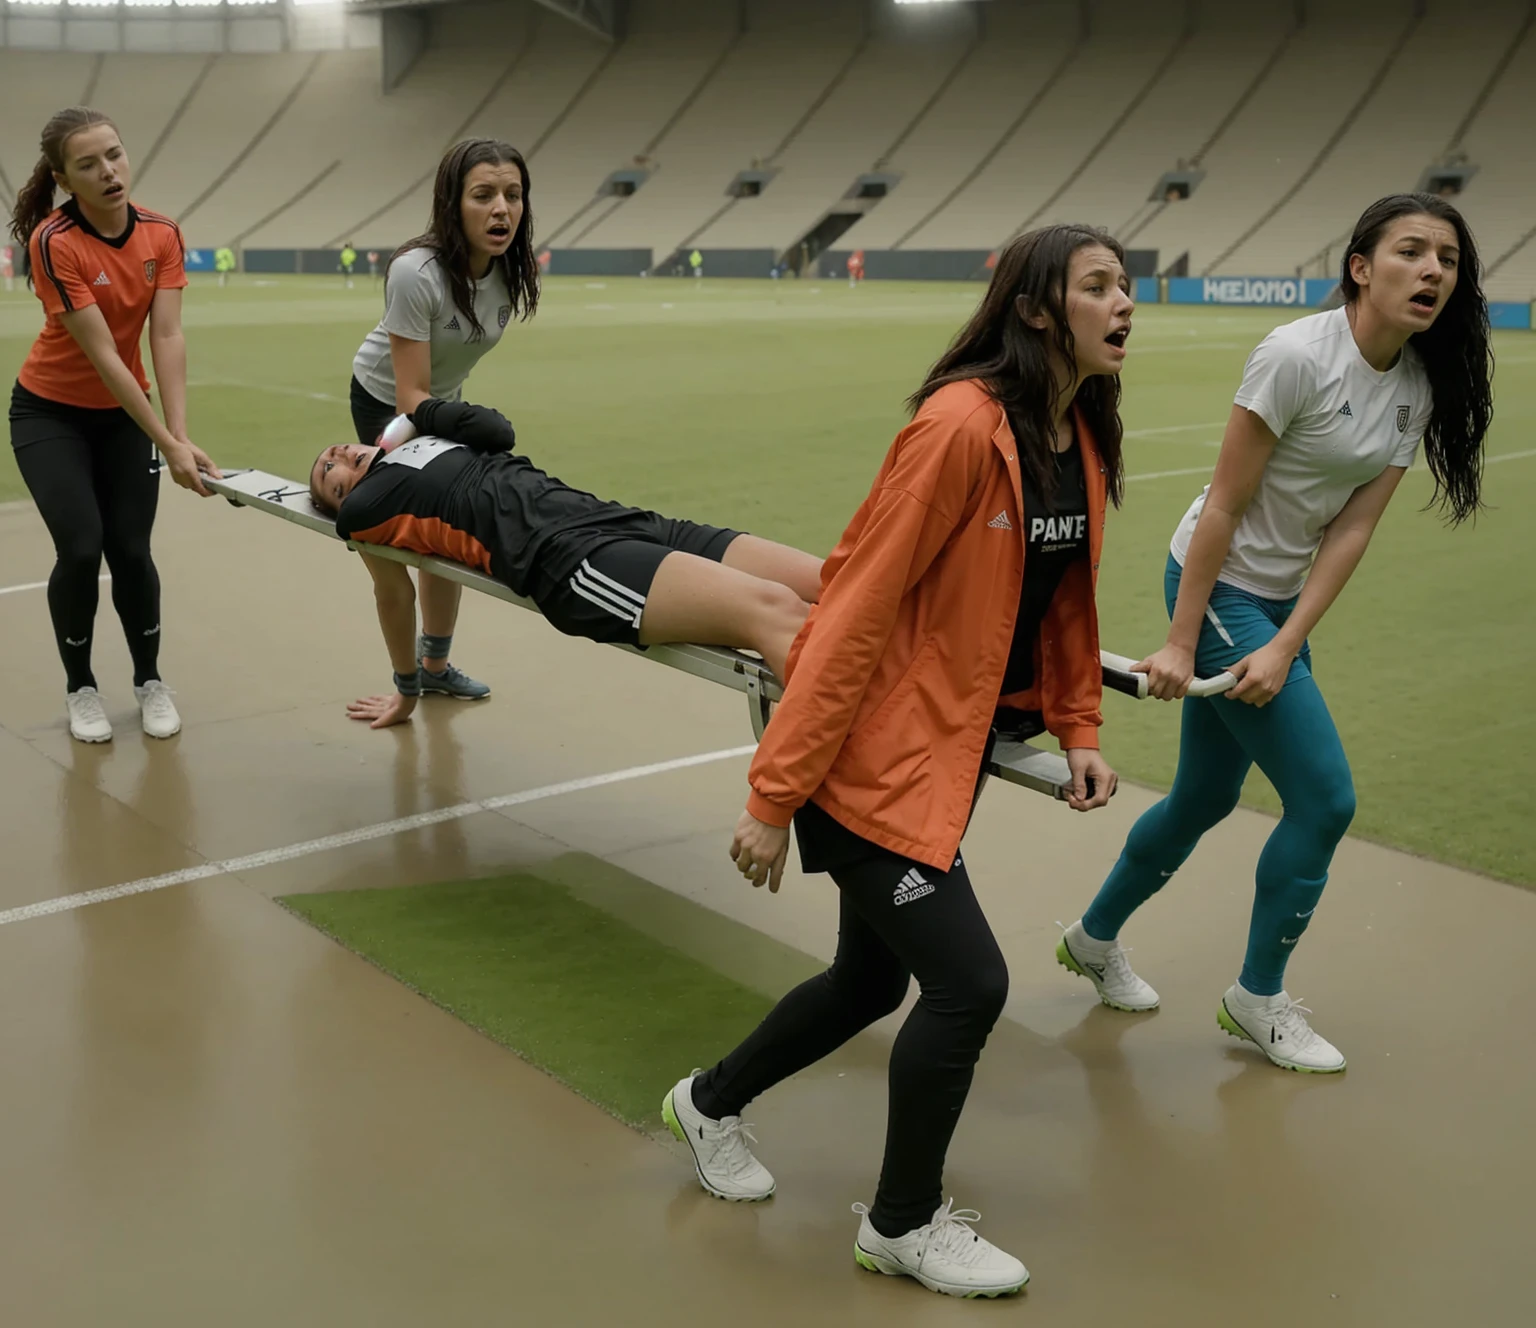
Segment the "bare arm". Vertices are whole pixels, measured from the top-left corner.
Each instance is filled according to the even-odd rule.
[[[423,341],[413,341],[390,332],[391,361],[395,382],[395,405],[398,414],[410,414],[423,401],[431,396],[431,366],[430,343]]]
[[[1273,641],[1232,666],[1232,670],[1241,680],[1230,696],[1262,707],[1283,687],[1293,661],[1309,635],[1340,594],[1361,561],[1372,536],[1406,469],[1390,466],[1376,478],[1358,488],[1327,528],[1294,610]]]
[[[181,289],[163,289],[156,292],[151,307],[149,325],[151,356],[166,427],[173,437],[183,441],[187,438],[186,409],[187,363],[186,344],[181,322],[182,293]]]
[[[113,396],[165,456],[177,483],[205,497],[211,496],[198,475],[198,465],[205,462],[213,475],[219,474],[211,462],[190,444],[174,436],[155,413],[150,401],[120,356],[104,316],[95,304],[61,314],[62,321]],[[184,415],[185,355],[182,345],[181,387]],[[180,339],[178,315],[176,335]]]
[[[377,616],[395,674],[415,677],[418,667],[415,655],[416,631],[415,590],[404,564],[363,554],[363,560],[373,579]],[[410,717],[417,699],[397,692],[363,698],[348,705],[349,716],[380,728],[403,722]]]
[[[1148,672],[1150,694],[1168,701],[1185,695],[1193,676],[1195,650],[1208,601],[1237,528],[1258,487],[1278,440],[1255,412],[1234,405],[1205,502],[1185,556],[1176,603],[1165,647],[1141,662]]]

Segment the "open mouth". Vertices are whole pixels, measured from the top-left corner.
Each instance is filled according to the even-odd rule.
[[[105,187],[104,192],[105,197],[115,197],[121,194],[123,190],[121,185],[115,183]]]
[[[1411,297],[1410,304],[1425,312],[1431,312],[1435,309],[1437,302],[1436,296],[1429,292],[1420,292]]]
[[[501,240],[509,238],[511,234],[511,227],[502,223],[495,223],[490,226],[487,233],[492,239]]]
[[[1128,328],[1119,329],[1109,334],[1105,339],[1106,343],[1116,347],[1123,349],[1128,339],[1130,329]]]

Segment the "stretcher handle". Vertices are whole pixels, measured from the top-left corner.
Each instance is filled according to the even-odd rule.
[[[1105,651],[1100,651],[1104,687],[1140,699],[1146,699],[1148,695],[1147,675],[1134,669],[1139,660]],[[1208,697],[1223,694],[1236,685],[1236,678],[1228,671],[1210,678],[1193,680],[1186,694],[1192,697]]]

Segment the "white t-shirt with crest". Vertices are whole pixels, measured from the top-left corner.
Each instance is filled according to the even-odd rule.
[[[1235,403],[1257,414],[1278,439],[1255,494],[1237,528],[1218,579],[1266,599],[1287,600],[1299,594],[1325,530],[1356,490],[1391,466],[1410,467],[1430,419],[1433,398],[1422,362],[1410,344],[1389,371],[1378,372],[1361,356],[1344,307],[1275,328],[1250,355]],[[1209,485],[1187,510],[1171,541],[1171,552],[1182,567]]]
[[[453,303],[448,281],[433,250],[417,248],[399,256],[388,268],[384,316],[362,344],[354,360],[353,373],[360,384],[376,399],[392,406],[395,401],[395,385],[388,335],[430,343],[432,396],[444,399],[459,400],[462,384],[479,360],[497,344],[513,314],[511,296],[504,278],[496,267],[481,281],[472,283],[474,310],[484,334],[475,340],[470,321]]]

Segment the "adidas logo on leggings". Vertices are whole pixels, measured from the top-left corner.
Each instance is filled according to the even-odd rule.
[[[895,888],[893,903],[899,906],[933,893],[936,887],[931,883],[926,881],[914,867],[907,872]]]

